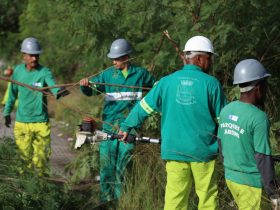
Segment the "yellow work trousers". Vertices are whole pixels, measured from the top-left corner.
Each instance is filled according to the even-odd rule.
[[[20,155],[25,164],[26,167],[33,170],[39,175],[43,175],[45,173],[49,172],[48,162],[51,153],[50,140],[51,142],[50,135],[50,127],[48,122],[34,123],[27,123],[15,122],[14,132],[16,144],[20,152]],[[21,172],[25,171],[21,168]]]
[[[237,205],[239,210],[260,210],[261,208],[262,193],[262,189],[260,188],[253,187],[246,185],[239,184],[235,182],[229,181],[231,180],[226,179],[226,183],[233,196],[235,201]]]
[[[217,210],[217,200],[218,190],[215,173],[215,160],[207,162],[189,162],[167,161],[166,167],[167,175],[167,180],[165,196],[165,203],[164,210],[187,210],[189,203],[189,195],[192,187],[194,181],[195,190],[197,195],[199,199],[198,208],[200,210]]]

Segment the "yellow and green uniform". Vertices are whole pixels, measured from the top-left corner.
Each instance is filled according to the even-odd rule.
[[[22,158],[27,162],[27,166],[35,168],[40,174],[45,172],[47,169],[47,162],[50,155],[50,135],[49,120],[47,106],[47,97],[42,92],[31,90],[25,87],[12,83],[9,89],[9,96],[4,108],[3,115],[6,116],[10,114],[17,99],[19,101],[16,113],[16,121],[14,130],[16,143],[21,151]],[[40,65],[35,69],[30,70],[26,69],[25,64],[19,64],[14,70],[12,77],[13,80],[38,88],[55,85],[55,81],[49,68]],[[50,90],[55,96],[59,89],[55,88]]]
[[[264,162],[270,157],[271,153],[269,138],[269,121],[267,115],[257,107],[251,104],[245,103],[241,101],[234,101],[226,106],[221,112],[220,117],[218,135],[221,140],[221,145],[223,158],[223,162],[225,170],[225,177],[239,208],[250,209],[260,209],[261,191],[264,183],[272,184],[271,180],[266,180],[266,176],[262,176],[262,174],[269,174],[269,179],[273,178],[274,170],[269,162],[269,167],[262,164],[258,164],[259,157],[264,157],[260,162]],[[268,192],[272,192],[274,190],[269,189]],[[271,186],[264,186],[268,188],[271,188]],[[245,199],[246,197],[251,199]]]
[[[125,144],[116,140],[112,141],[108,141],[100,143],[100,175],[101,195],[101,199],[105,201],[108,200],[119,198],[121,194],[121,187],[122,177],[125,170],[126,166],[131,158],[131,152],[133,148],[133,144]],[[142,98],[143,93],[142,89],[136,89],[121,87],[111,86],[95,85],[93,89],[85,86],[81,86],[81,89],[84,94],[88,96],[95,95],[101,93],[105,94],[103,113],[102,117],[104,122],[109,123],[109,124],[103,123],[103,131],[110,133],[117,132],[116,128],[111,128],[110,124],[112,124],[117,127],[123,122],[126,116],[135,104],[137,102]],[[155,81],[154,77],[145,69],[131,64],[126,73],[112,67],[104,71],[99,75],[90,79],[91,82],[96,82],[131,86],[148,87],[152,87]]]
[[[218,145],[215,137],[217,126],[216,119],[219,115],[220,111],[226,103],[226,100],[220,84],[217,79],[203,72],[198,66],[192,65],[185,65],[183,69],[161,79],[145,97],[134,108],[121,126],[121,130],[128,132],[133,128],[140,127],[146,117],[156,112],[161,112],[161,158],[168,161],[167,174],[167,180],[172,180],[167,182],[165,204],[166,209],[186,209],[188,204],[186,199],[179,199],[179,197],[184,196],[184,191],[187,198],[191,185],[186,185],[184,189],[179,189],[169,190],[180,181],[187,182],[191,181],[185,173],[194,173],[202,167],[198,164],[191,164],[192,162],[207,164],[206,168],[210,167],[214,168],[213,160],[217,157]],[[202,193],[197,191],[197,193],[204,204],[199,204],[201,210],[205,206],[209,205],[215,209],[217,189],[216,183],[212,181],[214,170],[212,170],[211,174],[204,182],[205,189],[200,189]],[[179,163],[184,163],[185,170],[181,170],[181,174],[177,168]],[[179,174],[179,177],[175,178],[173,176]],[[195,183],[200,180],[194,179]],[[170,167],[171,164],[175,167]]]

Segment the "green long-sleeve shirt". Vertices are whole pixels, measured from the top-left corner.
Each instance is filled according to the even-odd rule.
[[[121,126],[121,130],[129,132],[131,128],[139,127],[143,122],[145,118],[155,112],[161,112],[161,138],[162,136],[161,153],[162,159],[193,162],[202,162],[211,160],[215,158],[218,150],[217,141],[215,137],[217,128],[216,118],[218,118],[220,111],[226,105],[226,100],[220,84],[216,78],[205,73],[197,66],[193,65],[185,65],[182,70],[176,72],[161,79],[145,97],[134,108]]]
[[[6,116],[10,114],[13,108],[15,102],[18,97],[18,106],[16,114],[16,121],[21,122],[29,123],[30,122],[48,122],[47,97],[41,92],[29,89],[25,87],[12,83],[9,92],[9,96],[4,108],[3,115]],[[51,72],[49,68],[40,65],[35,69],[30,70],[26,69],[25,64],[21,64],[15,67],[14,72],[11,79],[34,87],[39,88],[49,86],[54,86],[55,82]],[[54,88],[50,90],[55,96],[60,88]]]
[[[143,91],[140,87],[139,89],[124,87],[108,86],[100,85],[96,85],[92,89],[91,87],[81,86],[81,90],[85,95],[90,96],[102,92],[105,96],[102,120],[110,124],[103,123],[103,130],[110,132],[115,131],[109,124],[116,126],[120,126],[121,121],[122,123],[129,112],[133,107],[135,103],[142,99]],[[96,82],[122,85],[131,86],[148,87],[152,87],[156,79],[145,69],[141,67],[134,65],[130,65],[126,75],[123,74],[121,70],[112,67],[104,71],[97,76],[90,79],[91,82]]]

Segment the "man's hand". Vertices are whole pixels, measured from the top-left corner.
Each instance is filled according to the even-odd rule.
[[[123,136],[120,140],[120,141],[124,141],[125,142],[128,136],[128,133],[126,132],[124,132],[120,130],[118,134],[118,135],[122,135]]]
[[[61,87],[57,94],[57,99],[58,99],[65,96],[69,95],[71,93],[66,89],[64,88],[66,87],[62,87],[62,89]]]
[[[6,76],[10,77],[13,73],[13,69],[10,67],[8,67],[8,68],[4,70],[4,76]]]
[[[8,116],[5,116],[5,126],[9,128],[11,124],[11,119],[10,115],[6,115]]]
[[[80,86],[90,86],[89,81],[89,79],[87,78],[83,78],[85,79],[81,79],[80,82]]]
[[[280,196],[278,195],[274,195],[270,197],[270,198],[272,205],[272,209],[275,210],[280,210]]]

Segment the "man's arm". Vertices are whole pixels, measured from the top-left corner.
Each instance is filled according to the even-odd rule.
[[[80,82],[80,88],[83,94],[87,95],[88,96],[92,96],[93,94],[92,88],[90,86],[89,79],[87,78],[83,78],[85,79],[81,79]]]
[[[139,128],[147,117],[155,113],[159,110],[160,110],[161,102],[161,95],[160,93],[161,89],[159,84],[157,84],[157,85],[153,87],[151,91],[138,103],[135,106],[130,113],[126,119],[121,125],[120,134],[124,135],[125,136],[121,139],[125,141],[125,139],[132,128]]]
[[[18,96],[18,86],[16,84],[12,83],[11,83],[9,88],[8,91],[8,98],[6,103],[5,106],[3,113],[4,117],[10,115],[10,114],[12,110],[16,100]]]
[[[212,108],[213,116],[215,120],[218,120],[221,111],[223,107],[227,104],[227,100],[225,96],[221,85],[219,81],[217,79],[217,82],[213,85],[212,92],[211,104]]]
[[[125,121],[121,124],[121,126],[119,134],[124,136],[120,139],[124,141],[125,141],[129,133],[133,128],[140,128],[146,118],[153,113],[149,112],[147,112],[142,106],[141,104],[145,98],[143,98],[140,102],[140,103],[137,103],[129,114]]]
[[[254,127],[254,134],[253,138],[254,142],[255,157],[258,169],[261,175],[262,183],[265,191],[269,197],[269,198],[274,199],[279,199],[279,195],[277,191],[278,189],[278,185],[275,178],[275,174],[274,163],[271,156],[271,151],[269,137],[269,130],[270,124],[267,116],[263,112],[263,115],[258,115],[258,118],[256,119],[256,123]]]
[[[49,91],[53,92],[51,93],[56,96],[56,99],[58,99],[67,95],[71,93],[63,87],[61,88],[53,88]],[[55,80],[50,70],[48,69],[47,68],[45,75],[45,82],[47,86],[55,86],[56,84]]]
[[[83,94],[87,96],[98,95],[105,92],[105,86],[93,84],[96,83],[100,83],[98,82],[105,83],[106,83],[106,81],[104,73],[101,73],[101,74],[95,77],[90,78],[84,78],[80,80],[80,88]]]
[[[56,84],[55,80],[50,70],[51,69],[48,69],[46,70],[44,75],[45,79],[44,79],[47,86],[55,86]],[[53,95],[57,95],[57,94],[60,89],[58,88],[53,88],[49,90],[51,91]]]
[[[129,114],[126,119],[121,125],[121,131],[129,133],[132,128],[140,128],[144,121],[151,113],[146,112],[141,105],[141,103],[144,99],[143,98],[139,104],[138,102]]]
[[[15,102],[18,96],[18,86],[15,84],[11,83],[9,86],[8,91],[8,98],[5,104],[4,111],[3,110],[3,115],[5,119],[5,126],[10,128],[11,120],[10,114],[13,109]]]
[[[257,153],[256,152],[255,157],[257,164],[257,166],[261,174],[262,180],[263,185],[264,189],[269,197],[276,195],[278,192],[277,193],[278,187],[278,185],[275,178],[275,174],[274,163],[272,159],[271,155],[267,155],[259,153]]]

